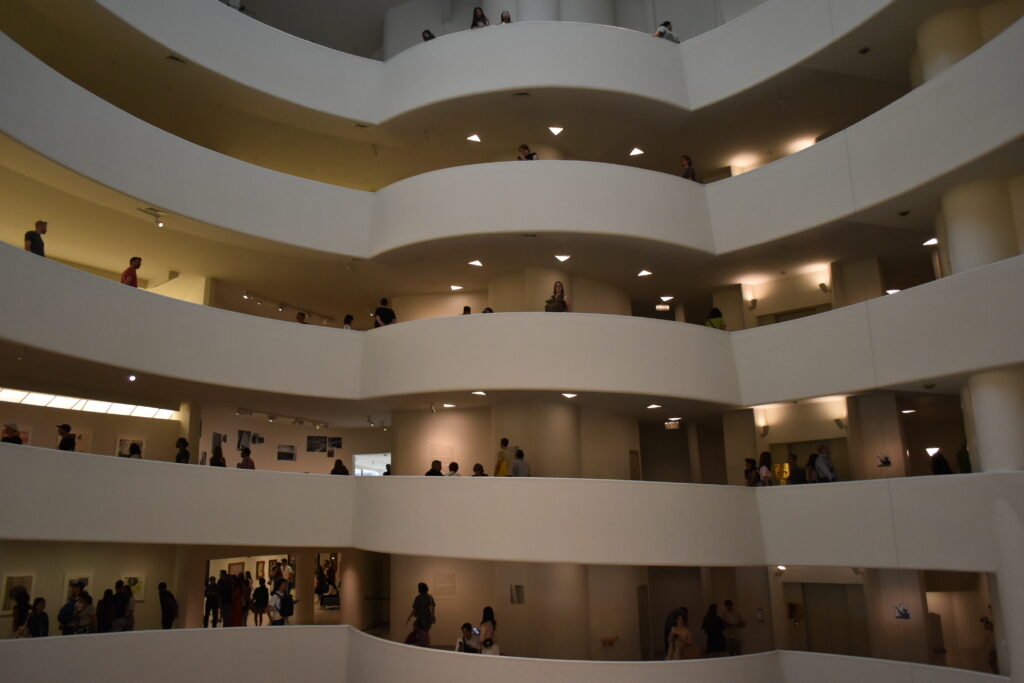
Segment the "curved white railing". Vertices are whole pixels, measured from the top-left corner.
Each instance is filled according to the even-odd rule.
[[[795,321],[730,333],[694,325],[646,318],[592,314],[503,313],[418,320],[365,332],[299,325],[182,302],[124,286],[5,245],[0,245],[0,305],[6,313],[0,338],[24,346],[115,367],[209,385],[336,399],[362,399],[444,391],[517,390],[561,392],[568,390],[696,400],[725,406],[745,406],[888,387],[1024,363],[1024,311],[1016,298],[1024,286],[1024,255],[884,297]],[[109,320],[131,320],[133,324],[112,330]]]
[[[92,180],[166,210],[247,235],[328,252],[369,257],[418,242],[468,235],[516,232],[528,221],[531,231],[627,235],[719,255],[786,237],[845,218],[871,222],[870,209],[926,186],[930,192],[991,172],[1006,172],[1005,157],[1024,133],[1024,90],[1015,87],[1024,58],[1024,20],[952,68],[876,114],[806,150],[740,176],[704,187],[672,176],[621,166],[584,162],[548,161],[537,164],[496,163],[452,168],[423,174],[370,193],[317,183],[247,164],[177,138],[133,117],[69,82],[4,36],[0,36],[0,86],[7,95],[0,104],[0,130],[23,145]],[[493,201],[511,187],[516,187],[516,212],[493,212]],[[587,201],[568,201],[584,193]]]
[[[998,563],[992,510],[997,500],[1017,501],[1024,492],[1024,472],[1009,472],[767,488],[588,479],[508,478],[345,477],[190,466],[0,444],[0,538],[15,540],[77,541],[275,547],[353,547],[376,552],[499,561],[651,566],[771,566],[776,564],[993,571]],[[463,513],[481,508],[482,502],[516,519],[494,534],[492,517]],[[211,515],[206,505],[182,505],[182,491],[192,500],[216,500],[223,510],[246,510],[245,515]],[[273,505],[250,505],[253,500],[277,500],[281,491],[288,491],[288,515]],[[459,520],[459,533],[437,533],[438,520]],[[75,500],[74,514],[59,506],[37,505],[39,500]],[[119,492],[118,505],[109,505],[111,486]],[[430,509],[430,515],[410,515],[408,511]],[[81,486],[82,482],[104,482],[102,486]]]

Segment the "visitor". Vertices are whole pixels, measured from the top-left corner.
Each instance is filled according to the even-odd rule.
[[[46,221],[40,220],[36,221],[34,230],[26,232],[24,238],[24,249],[41,257],[45,257],[45,245],[42,236],[47,233],[48,225]]]
[[[500,649],[496,641],[496,621],[494,611],[492,607],[488,606],[483,609],[482,619],[479,630],[480,653],[487,655],[500,655]]]
[[[836,472],[831,459],[829,446],[822,444],[818,448],[815,463],[816,478],[818,482],[833,482],[837,480]]]
[[[482,7],[474,7],[471,25],[470,29],[476,29],[488,26],[491,24],[484,13]]]
[[[75,613],[73,621],[73,632],[76,634],[91,633],[95,633],[97,629],[97,623],[96,610],[93,604],[93,600],[91,596],[87,591],[83,590],[79,595],[76,604]]]
[[[405,637],[404,644],[422,647],[430,647],[429,631],[424,626],[417,618],[413,623],[412,631]]]
[[[22,444],[22,440],[20,434],[17,424],[13,423],[8,423],[3,425],[2,434],[0,437],[0,443]]]
[[[562,281],[556,281],[553,286],[553,291],[551,296],[545,303],[545,312],[569,312],[570,308],[569,304],[565,298],[565,290]]]
[[[663,21],[656,30],[653,36],[669,40],[675,43],[680,43],[681,39],[673,32],[673,27],[671,21]]]
[[[745,464],[744,475],[745,485],[749,487],[754,487],[759,485],[759,476],[757,462],[752,458],[745,458]]]
[[[695,182],[699,182],[696,176],[695,170],[693,166],[691,158],[687,155],[681,155],[681,162],[682,167],[681,178]]]
[[[459,467],[458,463],[453,461],[449,464],[448,469],[448,473],[444,476],[451,477],[457,477],[461,476],[458,471]]]
[[[241,469],[255,470],[255,464],[251,457],[251,449],[248,447],[243,447],[241,451],[241,460],[236,464],[236,468]]]
[[[688,627],[688,616],[686,608],[680,608],[681,612],[675,614],[675,620],[673,625],[666,637],[666,660],[680,660],[687,659],[690,651],[694,643],[692,633]]]
[[[220,615],[220,606],[217,587],[217,579],[210,575],[204,592],[205,600],[205,610],[203,620],[203,628],[210,627],[212,622],[212,627],[216,628]]]
[[[32,611],[31,599],[29,593],[19,586],[14,596],[14,604],[12,608],[13,626],[12,633],[16,634],[25,626]],[[5,600],[8,597],[4,596]]]
[[[177,439],[175,446],[178,449],[175,458],[175,462],[179,464],[189,464],[190,460],[190,454],[188,450],[188,441],[183,437]]]
[[[74,434],[72,434],[70,425],[65,423],[57,426],[58,434],[60,438],[58,449],[62,451],[76,451],[76,439]]]
[[[330,473],[332,475],[341,475],[348,476],[350,473],[344,462],[340,458],[334,462],[333,468]]]
[[[686,626],[688,619],[688,609],[684,606],[680,606],[669,611],[664,622],[663,635],[663,643],[666,653],[666,659],[669,659],[668,654],[670,650],[670,634],[672,630],[677,624],[677,620],[679,616],[683,616],[683,625]]]
[[[111,631],[113,620],[113,610],[114,594],[111,589],[106,589],[102,597],[96,605],[97,632],[102,633],[107,633]]]
[[[735,609],[734,604],[731,599],[725,599],[724,604],[725,611],[722,617],[725,624],[725,628],[724,632],[726,652],[727,656],[737,656],[742,654],[742,629],[747,625],[739,611]]]
[[[528,145],[523,144],[519,146],[517,160],[539,160],[539,156],[535,153],[531,151]]]
[[[266,615],[269,602],[269,591],[267,587],[265,578],[261,577],[258,580],[258,586],[253,590],[252,597],[252,610],[254,617],[254,624],[257,626],[262,626],[265,613]]]
[[[773,483],[773,479],[771,454],[769,451],[765,451],[760,454],[760,458],[758,470],[759,484],[761,486],[771,486]]]
[[[352,324],[354,321],[354,316],[350,314],[345,314],[343,321],[342,329],[346,329],[351,330],[352,328]]]
[[[722,313],[720,309],[716,307],[714,307],[708,312],[705,326],[721,330],[726,330],[726,324]]]
[[[932,475],[949,475],[954,474],[948,461],[944,455],[941,450],[932,455],[930,463]]]
[[[707,636],[707,644],[706,653],[708,657],[717,657],[724,656],[726,651],[724,633],[725,627],[725,623],[721,617],[717,615],[717,604],[713,603],[709,606],[701,627],[705,632]]]
[[[429,589],[426,583],[420,582],[417,587],[418,592],[413,602],[411,611],[407,619],[407,623],[414,619],[421,625],[424,632],[423,636],[426,642],[426,646],[430,646],[429,632],[434,623],[436,623],[436,605],[434,599],[429,593]]]
[[[173,594],[168,590],[165,582],[158,583],[158,593],[161,612],[161,629],[168,630],[173,627],[173,622],[177,619],[179,610],[178,604]]]
[[[25,624],[28,636],[34,638],[47,637],[49,634],[49,620],[48,615],[45,610],[46,606],[46,600],[41,597],[37,597],[33,602],[32,607]]]
[[[462,625],[460,637],[456,643],[455,648],[455,652],[470,653],[480,653],[480,644],[478,634],[471,623],[467,622]]]
[[[494,312],[492,308],[488,306],[489,307],[485,307],[482,311],[482,313],[488,314],[489,313],[494,313]]]
[[[436,36],[429,30],[423,30],[421,34],[422,40],[425,42],[436,39]]]
[[[137,270],[141,267],[142,259],[136,256],[131,258],[129,262],[129,266],[121,273],[120,280],[121,283],[138,289],[138,279]]]
[[[474,471],[473,477],[484,477],[489,476],[485,472],[483,467],[481,463],[476,463],[473,467],[473,473]]]
[[[287,620],[293,615],[295,601],[290,594],[288,581],[281,579],[277,582],[275,591],[271,596],[268,605],[268,616],[271,626],[287,625]]]
[[[300,324],[308,324],[307,319],[307,314],[302,311],[298,311],[296,315],[296,322]]]
[[[516,477],[530,477],[530,469],[529,465],[525,460],[525,455],[523,449],[517,449],[515,455],[515,459],[512,464],[511,476]]]
[[[509,476],[511,471],[511,462],[514,456],[514,452],[509,448],[509,438],[501,438],[499,443],[500,447],[497,453],[497,459],[494,472],[494,476]]]
[[[219,445],[213,447],[212,455],[208,464],[213,467],[226,467],[226,461],[224,456],[222,447]]]
[[[500,19],[500,24],[511,24],[512,22],[509,10],[505,10],[501,12]]]
[[[787,479],[787,485],[799,484],[803,484],[807,483],[807,479],[805,471],[798,463],[798,456],[794,453],[790,453],[788,456],[788,463],[789,473]]]
[[[465,305],[464,307],[463,305],[462,315],[470,315],[471,313],[471,308],[469,305]]]
[[[374,327],[376,328],[393,324],[397,321],[397,317],[394,311],[388,307],[388,299],[383,297],[380,301],[380,306],[375,310],[374,319],[375,317]]]
[[[431,463],[431,467],[425,474],[425,476],[444,476],[441,470],[442,464],[440,460],[433,460]]]

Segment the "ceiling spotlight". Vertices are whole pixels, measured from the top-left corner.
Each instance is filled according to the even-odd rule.
[[[675,296],[661,296],[660,298],[662,302],[666,302],[666,303],[673,300]]]
[[[474,392],[470,392],[474,395],[482,396],[486,396],[486,392],[482,391],[472,391]]]
[[[888,289],[884,292],[888,295],[892,295],[901,291],[900,289]]]
[[[654,274],[652,272],[645,269],[642,269],[637,275],[637,277],[646,277]]]
[[[645,408],[650,409],[658,409],[662,408],[662,406],[658,404],[650,404]]]
[[[276,418],[276,416],[274,415],[268,415],[267,417],[267,421],[271,423],[273,423]]]
[[[560,262],[564,262],[570,259],[572,255],[555,255],[555,258]]]
[[[450,285],[451,292],[452,291],[458,291],[463,289],[464,288],[460,285]]]
[[[901,411],[902,414],[912,414],[916,412],[916,410],[914,409],[906,409]]]
[[[934,246],[938,245],[938,239],[934,237],[922,243],[923,246]]]
[[[456,404],[448,403],[443,403],[442,406],[444,408],[455,408],[456,406]]]
[[[554,126],[550,126],[548,129],[553,135],[558,136],[564,129],[565,128]]]
[[[469,265],[477,267],[483,267],[483,263],[479,260],[475,260],[468,262],[468,266]]]
[[[482,141],[478,134],[473,134],[465,138],[469,141],[478,143]]]
[[[136,379],[136,375],[133,374],[128,376],[128,381],[131,382],[135,382],[137,378]]]
[[[577,397],[577,394],[573,393],[562,393],[561,395],[567,399],[571,399]]]
[[[643,155],[644,151],[638,147],[634,147],[631,151],[629,155],[632,157],[635,156]]]

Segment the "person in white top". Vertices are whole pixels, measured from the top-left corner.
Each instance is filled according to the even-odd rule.
[[[735,609],[731,598],[724,601],[725,611],[723,615],[723,619],[726,625],[724,631],[727,655],[730,656],[736,656],[742,654],[742,635],[741,631],[746,625],[742,615]]]
[[[525,460],[524,450],[518,449],[515,455],[515,459],[512,464],[512,468],[511,476],[516,477],[530,477],[530,469],[529,465]]]
[[[656,37],[667,39],[675,43],[681,43],[681,39],[673,32],[672,22],[668,21],[664,21],[659,26],[653,35]]]
[[[458,472],[459,468],[458,463],[453,461],[449,464],[448,469],[448,473],[444,476],[451,477],[457,477],[462,475]]]

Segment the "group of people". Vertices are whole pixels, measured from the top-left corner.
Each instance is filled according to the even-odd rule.
[[[113,589],[105,590],[102,598],[94,604],[94,598],[86,589],[86,585],[78,580],[69,585],[68,599],[58,612],[55,631],[63,635],[130,631],[134,630],[136,603],[131,586],[122,580],[118,580]],[[13,632],[17,638],[51,636],[49,615],[46,611],[46,599],[40,596],[32,600],[27,591],[23,590],[14,594],[13,621]],[[163,628],[169,629],[178,615],[178,603],[162,581],[158,586]]]
[[[809,456],[805,465],[801,467],[796,454],[792,453],[788,454],[788,476],[785,484],[800,484],[833,482],[838,480],[836,469],[832,461],[829,446],[825,444],[820,444],[816,452]],[[765,451],[760,454],[758,462],[751,458],[745,458],[744,480],[747,486],[770,486],[775,484],[771,452]]]
[[[503,437],[500,441],[500,445],[494,470],[494,476],[530,477],[530,465],[525,459],[524,449],[510,447],[508,438]],[[442,460],[432,460],[430,469],[426,472],[424,476],[438,476],[457,477],[461,476],[459,463],[455,461],[449,462],[447,474],[442,469]],[[484,477],[489,476],[480,462],[473,465],[473,477]]]
[[[736,656],[742,654],[742,629],[746,626],[746,622],[731,600],[727,598],[724,602],[724,611],[720,616],[717,603],[710,604],[701,625],[701,629],[705,632],[705,647],[703,651],[706,657]],[[700,656],[699,648],[688,625],[688,610],[685,606],[671,610],[666,618],[664,632],[665,660],[677,660],[695,658]]]
[[[205,587],[203,627],[216,627],[219,622],[224,627],[248,626],[249,613],[252,612],[254,626],[262,626],[265,618],[272,625],[285,625],[294,612],[295,601],[290,592],[294,585],[295,572],[287,558],[272,563],[269,573],[269,582],[273,589],[268,588],[268,579],[261,576],[255,584],[251,572],[247,571],[241,574],[232,574],[222,569],[218,577],[210,576]]]
[[[471,654],[480,654],[497,655],[501,653],[496,638],[497,624],[493,608],[489,606],[483,608],[482,618],[478,627],[474,627],[470,622],[463,623],[459,637],[454,648],[456,652]],[[431,647],[430,632],[436,621],[436,603],[426,583],[420,582],[418,586],[418,592],[412,603],[412,607],[406,623],[412,622],[412,629],[405,639],[405,644],[427,647]]]

